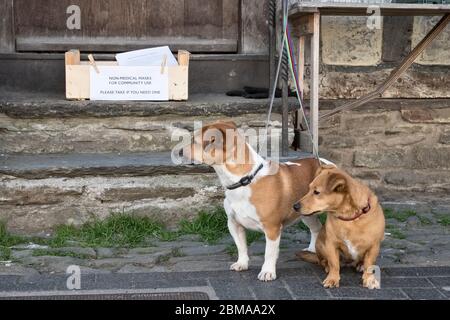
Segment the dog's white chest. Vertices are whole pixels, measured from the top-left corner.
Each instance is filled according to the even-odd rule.
[[[353,260],[357,260],[358,256],[358,254],[357,250],[350,241],[346,239],[344,241],[347,247],[349,253],[353,259]]]
[[[263,228],[258,215],[257,214],[256,207],[250,202],[251,192],[251,188],[246,186],[235,190],[231,190],[226,192],[226,197],[228,202],[230,206],[233,210],[235,215],[235,219],[243,226],[248,229],[263,231]]]

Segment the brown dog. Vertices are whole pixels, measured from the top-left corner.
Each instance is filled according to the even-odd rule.
[[[327,212],[327,219],[319,234],[316,243],[316,254],[308,252],[299,252],[298,256],[304,260],[321,264],[329,274],[323,282],[325,288],[339,287],[340,275],[340,257],[356,266],[358,271],[363,271],[363,286],[372,289],[379,288],[380,284],[374,275],[372,266],[375,264],[384,235],[385,221],[383,211],[376,196],[368,187],[357,181],[341,170],[333,166],[323,166],[317,170],[316,177],[310,185],[309,191],[300,201],[301,210],[295,205],[302,215],[309,216],[322,212]]]
[[[249,261],[246,238],[245,229],[259,230],[265,234],[266,240],[265,260],[258,278],[262,281],[276,280],[276,264],[279,252],[280,237],[283,228],[301,218],[311,230],[311,241],[308,250],[314,251],[316,238],[321,226],[317,217],[302,217],[299,212],[292,210],[292,204],[308,192],[308,187],[320,165],[317,159],[305,159],[284,163],[278,163],[264,159],[248,144],[238,130],[235,124],[231,122],[217,122],[203,127],[195,131],[189,144],[185,145],[180,153],[185,158],[200,163],[204,163],[213,167],[225,189],[224,207],[228,217],[228,227],[238,249],[238,260],[230,266],[231,270],[240,271],[247,270]]]

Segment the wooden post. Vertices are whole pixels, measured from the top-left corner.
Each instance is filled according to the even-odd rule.
[[[80,63],[80,51],[78,50],[70,50],[65,53],[65,65],[79,65]]]
[[[289,144],[288,142],[289,138],[288,134],[289,124],[289,109],[288,94],[289,90],[288,83],[288,75],[287,70],[283,67],[288,67],[287,65],[283,66],[282,83],[282,156],[287,158],[289,151]]]
[[[320,13],[316,12],[317,13],[313,13],[313,33],[311,39],[311,68],[310,91],[310,127],[312,132],[313,140],[313,144],[316,152],[318,149],[318,142],[319,132],[318,128],[319,110],[319,72],[320,50]]]
[[[13,20],[14,22],[13,15],[13,0],[0,0],[0,13],[1,11],[0,18],[0,53],[15,53],[15,38]]]
[[[297,70],[299,86],[300,93],[300,97],[303,101],[304,95],[304,90],[305,86],[304,85],[305,63],[305,42],[306,38],[303,34],[299,36],[298,45],[298,53]],[[302,111],[298,109],[297,114],[297,130],[300,130],[301,124],[303,122],[303,118]]]
[[[303,35],[299,35],[298,46],[298,54],[297,69],[299,85],[299,89],[303,95],[304,89],[304,75],[305,65],[304,61],[305,57],[305,38],[307,38]],[[303,98],[303,96],[300,97]]]

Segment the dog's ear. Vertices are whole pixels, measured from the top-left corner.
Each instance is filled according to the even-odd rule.
[[[319,166],[315,173],[315,176],[313,177],[317,177],[323,170],[329,169],[333,169],[337,168],[333,165],[322,165],[320,166]]]
[[[315,175],[314,173],[314,177],[315,179],[318,175],[319,177],[319,175],[322,171],[322,167],[320,165],[316,170]]]
[[[361,209],[367,206],[370,192],[370,189],[366,186],[354,179],[349,177],[348,182],[348,190],[351,197],[353,203],[356,208]]]
[[[333,173],[329,176],[328,180],[327,185],[328,190],[332,192],[344,192],[348,189],[347,180],[345,176],[339,173]]]

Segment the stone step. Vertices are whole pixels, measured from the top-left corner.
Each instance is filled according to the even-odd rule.
[[[199,174],[210,173],[214,172],[210,166],[187,163],[173,163],[171,152],[154,152],[150,153],[135,153],[117,154],[113,153],[105,154],[100,153],[84,154],[76,154],[72,153],[66,154],[0,154],[0,174],[6,177],[11,177],[31,180],[51,178],[57,177],[62,178],[73,178],[89,176],[106,176],[113,177],[128,176],[132,177],[166,175]],[[290,151],[288,156],[272,159],[281,162],[295,159],[313,157],[310,153]]]
[[[110,102],[88,101],[66,101],[63,95],[53,94],[24,93],[15,91],[0,92],[0,150],[5,153],[76,153],[149,152],[170,151],[179,141],[181,136],[187,134],[194,129],[195,124],[207,123],[221,119],[233,120],[241,127],[261,131],[264,127],[269,103],[267,99],[256,100],[210,94],[202,95],[193,95],[186,102]],[[280,99],[276,99],[271,124],[276,139],[280,141],[281,117],[279,113],[281,103]],[[291,110],[295,109],[295,101],[291,99]],[[291,130],[291,140],[294,135]]]
[[[76,154],[72,153],[66,154],[4,154],[0,155],[0,174],[25,179],[41,179],[55,177],[63,177],[70,178],[88,176],[151,176],[167,174],[192,174],[213,172],[210,167],[203,165],[179,164],[174,164],[171,158],[170,152],[155,152],[151,153],[105,154],[98,153],[90,154]]]
[[[102,154],[0,155],[0,220],[6,221],[8,226],[12,231],[29,234],[38,234],[50,232],[58,225],[65,224],[79,225],[93,218],[105,218],[113,212],[123,212],[151,217],[168,225],[174,225],[184,218],[192,218],[201,210],[207,210],[222,205],[224,192],[214,172],[209,166],[187,164],[177,165],[172,162],[170,153],[114,154]],[[311,155],[293,152],[282,161]]]

